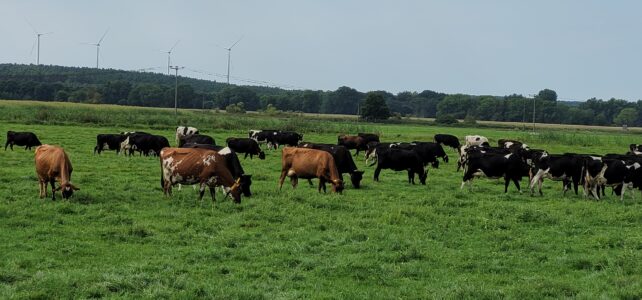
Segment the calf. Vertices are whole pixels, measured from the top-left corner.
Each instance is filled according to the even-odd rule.
[[[181,146],[188,143],[199,144],[209,144],[214,145],[216,144],[214,138],[210,136],[206,135],[196,134],[191,134],[189,135],[181,136],[178,143],[179,147],[183,147]]]
[[[178,184],[199,184],[199,199],[202,199],[206,187],[209,187],[211,197],[215,202],[215,186],[223,186],[227,193],[227,195],[231,195],[235,203],[240,203],[241,199],[240,179],[234,180],[232,174],[226,166],[224,158],[215,151],[206,149],[182,148],[170,148],[168,147],[161,150],[160,154],[161,174],[161,185],[166,196],[171,196],[172,186]]]
[[[340,178],[335,162],[331,154],[322,150],[289,147],[285,147],[282,151],[282,169],[279,181],[279,188],[281,189],[286,176],[290,177],[293,188],[298,184],[298,178],[308,179],[315,178],[319,178],[319,184],[318,191],[326,191],[326,182],[331,182],[333,192],[341,193],[344,187],[343,182]]]
[[[340,179],[343,181],[343,174],[346,173],[350,174],[351,182],[353,187],[357,189],[360,188],[360,183],[363,177],[364,171],[359,171],[349,151],[346,147],[338,145],[323,144],[307,143],[301,143],[298,147],[307,148],[321,150],[325,151],[329,153],[333,156],[335,163],[337,167]]]
[[[455,149],[457,151],[461,150],[460,149],[461,145],[458,138],[456,136],[448,134],[436,134],[434,137],[434,141],[439,144],[444,144],[442,145],[448,146]]]
[[[13,150],[13,144],[20,146],[25,146],[25,150],[31,150],[32,147],[42,145],[41,143],[35,134],[31,132],[21,132],[7,131],[7,140],[5,146],[5,151],[7,150],[7,146],[10,146],[10,149]]]
[[[118,155],[121,149],[121,145],[123,141],[128,137],[123,134],[98,134],[96,138],[97,141],[94,150],[94,154],[98,153],[99,154],[105,150],[115,150]]]
[[[182,126],[178,126],[176,129],[176,133],[175,138],[177,144],[181,143],[180,142],[180,138],[184,136],[196,134],[199,134],[199,130],[197,128],[193,127]]]
[[[522,177],[529,175],[529,167],[519,156],[511,153],[511,154],[504,155],[492,153],[486,154],[483,153],[478,156],[471,156],[466,166],[461,186],[461,190],[467,182],[472,189],[472,180],[476,177],[484,176],[488,178],[496,179],[504,177],[506,194],[508,186],[511,180],[521,194],[520,182]]]
[[[249,155],[252,160],[254,155],[258,155],[259,159],[264,160],[265,158],[265,153],[261,149],[257,141],[253,139],[249,138],[231,138],[226,139],[227,146],[236,152],[241,153],[245,153],[245,159]]]
[[[67,155],[61,147],[49,145],[41,145],[35,149],[35,167],[39,182],[39,196],[42,198],[47,196],[47,183],[51,184],[52,194],[52,200],[55,200],[56,191],[60,191],[64,200],[70,198],[75,190],[80,190],[70,182],[73,168]],[[56,179],[59,183],[58,189],[55,187],[55,183]]]
[[[224,157],[226,166],[231,173],[233,178],[236,180],[239,180],[241,190],[244,196],[249,197],[252,195],[250,188],[252,183],[251,176],[245,173],[236,154],[233,150],[228,147],[219,146],[208,144],[191,144],[187,143],[189,144],[185,144],[180,148],[195,148],[213,150],[217,152]]]
[[[419,155],[414,151],[401,149],[390,148],[386,149],[377,149],[377,160],[376,162],[377,166],[374,175],[374,180],[379,182],[379,175],[382,169],[390,169],[396,171],[402,171],[406,170],[408,173],[408,179],[409,183],[415,184],[415,174],[418,174],[421,184],[426,185],[427,172],[424,170],[422,161]],[[373,162],[370,166],[374,166]]]

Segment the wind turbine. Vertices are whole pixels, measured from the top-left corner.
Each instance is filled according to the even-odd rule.
[[[230,72],[231,53],[232,48],[237,44],[243,39],[243,36],[236,41],[236,42],[229,47],[227,48],[221,47],[224,49],[228,51],[228,57],[227,74],[227,83],[229,86]]]
[[[108,32],[109,30],[108,28],[98,42],[94,44],[90,43],[86,43],[84,44],[95,46],[96,48],[96,68],[100,67],[99,66],[99,52],[101,44],[101,43]]]
[[[44,35],[51,34],[54,32],[50,32],[42,33],[38,32],[32,24],[27,21],[27,22],[33,30],[36,35],[37,39],[37,65],[39,65],[40,49],[40,37]],[[31,54],[33,52],[33,48],[35,48],[32,46]]]
[[[168,57],[167,62],[167,67],[168,75],[170,75],[171,58],[171,54],[173,50],[177,45],[180,41],[179,39],[168,51],[164,51],[162,52],[167,53]]]

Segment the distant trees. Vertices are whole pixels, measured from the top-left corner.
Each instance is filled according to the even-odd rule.
[[[378,92],[368,92],[361,108],[361,112],[360,117],[366,120],[384,120],[388,119],[391,115],[390,111],[382,94]]]
[[[278,111],[291,111],[315,113],[359,114],[359,107],[366,104],[365,99],[377,95],[378,102],[382,98],[391,114],[399,117],[408,115],[450,120],[454,119],[506,121],[519,122],[533,120],[533,102],[535,102],[535,121],[551,123],[642,126],[642,101],[632,102],[613,98],[606,100],[592,98],[582,103],[559,101],[557,93],[550,89],[542,89],[533,98],[515,94],[505,96],[487,95],[447,94],[426,90],[418,93],[406,91],[395,94],[385,91],[373,91],[366,94],[344,85],[333,91],[289,90],[263,86],[239,86],[179,76],[178,103],[180,108],[202,108],[207,101],[214,104],[207,106],[222,109],[242,102],[244,110],[264,110],[269,107]],[[0,99],[17,99],[51,101],[64,101],[160,107],[174,107],[175,78],[163,74],[105,69],[5,64],[0,64]]]

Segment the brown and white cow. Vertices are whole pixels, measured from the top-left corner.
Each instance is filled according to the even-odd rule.
[[[226,191],[228,196],[230,194],[236,203],[240,203],[241,197],[240,178],[235,181],[231,173],[227,167],[223,156],[212,150],[193,148],[171,148],[167,147],[162,149],[160,153],[161,173],[161,185],[166,196],[171,196],[172,186],[178,184],[199,184],[200,188],[199,199],[202,199],[206,187],[209,187],[212,200],[215,200],[215,186],[222,186]]]
[[[49,145],[41,145],[35,149],[35,162],[36,172],[39,180],[40,198],[47,197],[47,183],[51,184],[52,192],[52,200],[55,200],[55,192],[60,190],[62,194],[63,199],[69,199],[73,194],[73,190],[80,190],[70,182],[73,169],[68,156],[61,147]],[[59,187],[55,188],[55,181],[59,181]]]
[[[331,182],[333,192],[341,193],[344,187],[339,175],[334,159],[331,154],[325,151],[313,149],[289,147],[285,147],[282,151],[282,169],[279,181],[279,188],[281,189],[286,176],[290,177],[293,188],[298,184],[298,178],[306,179],[319,178],[319,183],[318,192],[322,189],[326,193],[326,182]]]

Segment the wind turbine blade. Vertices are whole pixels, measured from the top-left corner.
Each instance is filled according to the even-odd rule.
[[[109,30],[108,28],[100,39],[97,44],[99,45],[103,40],[106,35],[109,31]]]
[[[219,44],[213,44],[214,46],[224,50],[228,50],[229,49],[222,46],[219,45]]]
[[[244,36],[240,36],[242,37],[238,39],[233,45],[229,47],[229,51],[230,50],[243,39]]]
[[[41,35],[45,35],[52,34],[55,32],[48,32],[44,33],[40,34]]]
[[[177,42],[172,46],[168,52],[171,53],[175,47],[179,44],[180,40],[177,40],[179,41],[175,41]]]
[[[25,20],[32,29],[37,36],[38,33],[34,26],[25,18]]]
[[[32,46],[30,53],[30,57],[33,53],[34,49],[36,45],[36,41],[35,39],[32,45]]]

